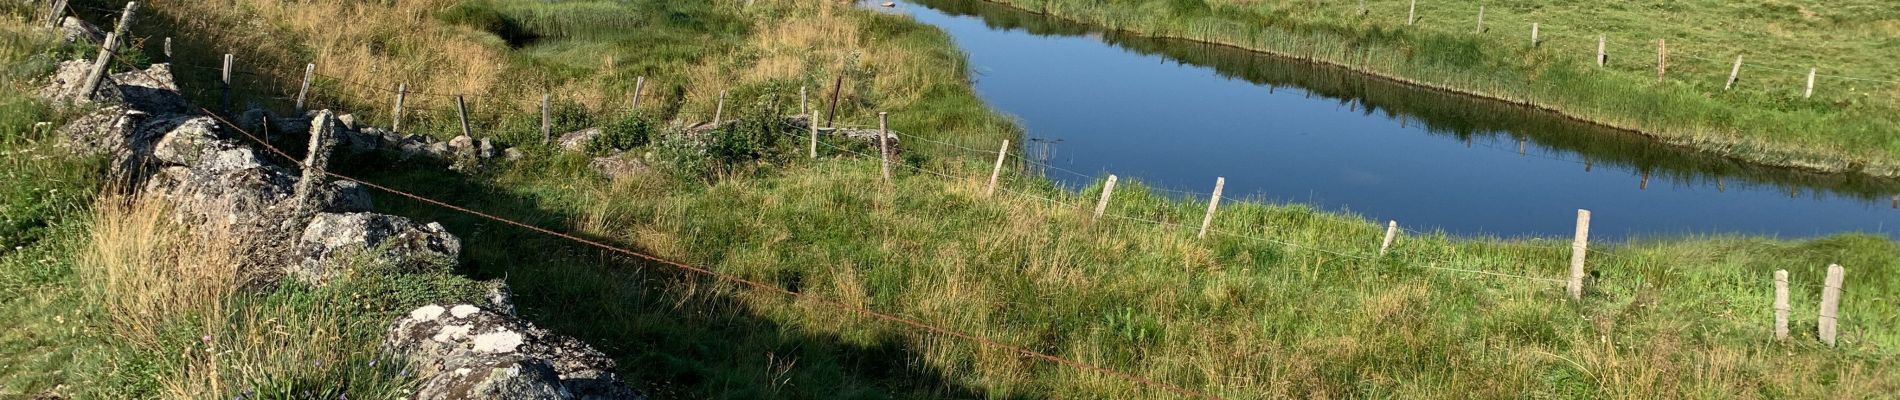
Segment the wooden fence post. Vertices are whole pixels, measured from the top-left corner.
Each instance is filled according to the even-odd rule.
[[[986,197],[993,197],[1000,175],[1003,166],[1006,160],[1010,142],[1008,140],[1004,140],[998,154],[986,191]]]
[[[1398,230],[1398,223],[1394,220],[1389,222],[1388,226],[1386,231],[1379,251],[1379,255],[1382,256],[1386,255],[1390,247],[1393,243],[1396,237]]]
[[[842,82],[842,75],[834,78],[834,85],[831,97],[831,102],[828,113],[826,126],[829,128],[835,128],[835,119],[839,103],[839,98]]]
[[[62,24],[68,5],[68,0],[58,0],[50,5],[48,21],[50,28],[57,28]]]
[[[110,69],[111,60],[127,37],[129,25],[133,22],[134,14],[137,8],[138,2],[128,2],[125,6],[117,25],[112,33],[108,34],[106,42],[102,47],[81,89],[80,98],[91,99],[95,94]],[[65,5],[65,1],[60,1],[61,14]],[[55,22],[57,27],[57,21],[63,20],[63,14]]]
[[[1658,44],[1657,58],[1658,62],[1657,66],[1658,82],[1661,83],[1665,81],[1665,78],[1667,66],[1667,58],[1666,39],[1659,38],[1657,42]]]
[[[636,78],[635,87],[631,96],[631,108],[636,111],[639,110],[641,97],[645,81],[645,76],[640,76]]]
[[[1416,6],[1417,0],[1410,0],[1410,7],[1408,11],[1408,15],[1407,24],[1409,26],[1414,25],[1416,20]]]
[[[806,115],[808,118],[812,117],[809,108],[807,86],[801,84],[799,95],[800,93],[800,114]],[[815,120],[810,122],[815,123]]]
[[[1777,341],[1785,341],[1789,333],[1789,316],[1790,312],[1789,289],[1789,272],[1785,270],[1777,270],[1774,274],[1775,295],[1773,304],[1774,318],[1774,336]]]
[[[887,122],[887,112],[879,112],[879,136],[878,140],[880,156],[882,177],[884,181],[889,182],[892,177],[892,172],[890,162],[890,151],[888,143],[889,136]]]
[[[297,114],[303,114],[306,108],[306,103],[307,97],[314,75],[315,67],[314,63],[308,63],[306,67],[300,89],[295,101],[295,105],[294,109]]]
[[[1577,213],[1577,219],[1567,286],[1567,292],[1572,299],[1580,301],[1583,291],[1583,279],[1585,272],[1585,264],[1588,245],[1589,228],[1591,215],[1590,211],[1580,209]]]
[[[1844,281],[1844,267],[1834,263],[1827,268],[1818,320],[1818,333],[1821,340],[1830,346],[1835,346],[1837,337],[1838,309],[1841,298],[1841,291]]]
[[[1367,15],[1368,11],[1365,0],[1359,0],[1358,5],[1358,15],[1362,16]]]
[[[1597,66],[1602,67],[1606,65],[1607,60],[1607,56],[1606,52],[1607,48],[1607,35],[1603,34],[1600,34],[1599,39],[1599,43],[1597,49],[1596,62]]]
[[[1111,198],[1113,192],[1116,186],[1118,179],[1116,175],[1110,174],[1107,179],[1093,214],[1095,218],[1099,218],[1103,216]]]
[[[406,83],[400,83],[398,89],[396,99],[394,106],[391,131],[394,132],[400,132],[402,127],[402,123],[404,116],[404,109],[406,100],[406,96],[408,92]]]
[[[551,93],[544,92],[541,102],[541,132],[544,137],[544,142],[548,143],[552,143],[553,137],[552,138],[551,113],[550,109],[551,103]]]
[[[1804,98],[1811,98],[1815,82],[1817,69],[1815,68],[1811,68],[1807,76],[1806,84],[1806,88],[1804,92]]]
[[[1539,32],[1540,24],[1534,21],[1531,27],[1531,47],[1534,48],[1539,47]]]
[[[1210,203],[1199,232],[1196,238],[1205,238],[1215,215],[1223,193],[1225,181],[1225,177],[1217,177],[1217,182],[1213,192],[1210,198]]]
[[[456,103],[460,124],[461,132],[463,136],[468,136],[472,137],[464,95],[456,95]]]
[[[112,57],[116,50],[119,41],[117,35],[113,33],[107,33],[105,41],[80,90],[77,94],[78,98],[89,100],[96,94],[108,68]]]
[[[712,120],[713,125],[716,126],[722,122],[724,105],[727,97],[727,92],[722,90],[716,102],[715,114]]]
[[[223,58],[221,79],[222,89],[222,107],[224,113],[230,114],[232,110],[233,102],[232,98],[234,89],[233,76],[234,54],[226,53]]]
[[[1739,71],[1742,65],[1743,57],[1744,56],[1738,55],[1733,65],[1730,75],[1725,83],[1724,90],[1730,90],[1737,81],[1739,75]]]
[[[163,42],[163,54],[166,58],[167,62],[172,62],[174,58],[172,48],[172,37],[166,37]]]

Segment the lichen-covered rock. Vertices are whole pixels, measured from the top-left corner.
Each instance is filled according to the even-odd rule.
[[[314,284],[324,284],[338,272],[333,270],[340,262],[365,262],[388,266],[404,272],[422,272],[445,271],[454,265],[460,255],[460,241],[438,223],[418,224],[404,217],[360,212],[356,213],[321,213],[313,217],[302,233],[298,246],[302,259],[291,267],[290,275]]]
[[[472,305],[463,304],[450,306],[429,305],[414,310],[393,324],[382,345],[384,352],[404,359],[432,381],[443,374],[455,375],[460,383],[456,388],[478,387],[481,379],[462,381],[464,376],[488,374],[502,367],[524,372],[519,366],[543,363],[553,369],[556,386],[561,387],[560,399],[642,399],[640,395],[626,386],[612,372],[614,361],[602,353],[574,339],[554,334],[508,315]],[[453,397],[470,391],[457,390],[448,397],[426,397],[441,395],[426,383],[424,390],[417,393],[417,398],[506,398],[474,393],[466,397]],[[510,375],[510,380],[525,375]]]
[[[652,170],[639,156],[626,152],[621,152],[611,156],[596,158],[590,161],[590,166],[598,172],[613,180],[621,180],[647,173]]]
[[[198,117],[184,120],[158,140],[152,151],[152,156],[160,161],[181,166],[194,167],[206,160],[213,158],[220,152],[238,147],[233,143],[221,140],[216,132],[218,126],[215,120],[207,117]]]
[[[604,130],[600,128],[588,128],[561,135],[556,142],[560,149],[569,152],[585,152],[592,143],[599,138],[604,135]]]
[[[59,31],[63,41],[67,43],[72,43],[81,40],[85,40],[94,43],[103,43],[106,33],[95,26],[80,19],[75,17],[68,16],[61,19],[59,26]]]
[[[319,211],[331,213],[350,213],[367,212],[373,210],[373,202],[368,189],[361,184],[353,181],[340,181],[331,182],[321,187],[316,194],[317,202],[320,206]]]
[[[833,134],[846,139],[863,142],[875,148],[879,145],[878,139],[881,133],[878,129],[838,129]],[[901,155],[903,151],[900,141],[900,137],[893,133],[886,136],[887,145],[891,156]]]
[[[454,369],[441,372],[425,380],[413,395],[413,400],[456,400],[479,399],[561,400],[576,398],[560,384],[560,379],[550,366],[541,360],[508,357],[490,362],[472,362]]]
[[[155,114],[173,114],[188,113],[194,110],[179,90],[169,64],[152,64],[144,70],[127,71],[109,76],[111,87],[116,87],[119,100],[132,109]]]

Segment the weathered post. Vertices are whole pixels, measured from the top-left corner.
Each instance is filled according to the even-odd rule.
[[[1110,201],[1113,192],[1116,186],[1118,179],[1116,175],[1110,174],[1106,180],[1102,193],[1094,210],[1094,217],[1098,219],[1104,215]]]
[[[1533,49],[1539,46],[1539,32],[1540,24],[1536,22],[1533,22],[1531,28],[1531,42],[1530,44]]]
[[[401,132],[402,128],[402,123],[404,116],[404,109],[406,100],[406,96],[408,92],[406,83],[400,83],[397,92],[396,99],[394,104],[392,126],[391,130],[395,132]]]
[[[1410,0],[1410,7],[1408,11],[1407,25],[1410,26],[1415,24],[1416,18],[1416,6],[1417,0]]]
[[[723,116],[723,110],[727,95],[727,92],[722,90],[720,93],[716,103],[715,113],[712,122],[715,127],[722,122]]]
[[[1583,293],[1583,279],[1585,272],[1585,265],[1591,213],[1587,210],[1580,209],[1577,213],[1577,219],[1567,286],[1567,292],[1572,299],[1580,301]]]
[[[807,86],[801,85],[799,94],[800,96],[800,114],[806,115],[809,119],[811,116],[808,101]]]
[[[1398,225],[1396,221],[1389,221],[1389,223],[1386,231],[1379,251],[1379,255],[1382,256],[1386,255],[1390,247],[1393,243],[1396,237],[1398,230]]]
[[[58,0],[55,2],[51,3],[47,20],[49,24],[49,28],[57,28],[62,24],[68,5],[68,0]]]
[[[992,197],[996,189],[1002,168],[1006,160],[1010,142],[1008,140],[1004,140],[998,154],[986,191],[986,197]]]
[[[1838,317],[1838,309],[1841,298],[1841,291],[1844,281],[1844,267],[1834,263],[1827,268],[1818,320],[1818,333],[1821,340],[1830,346],[1836,345]]]
[[[892,172],[890,162],[889,136],[887,122],[887,112],[879,112],[879,135],[878,139],[881,167],[882,179],[887,182],[891,180],[892,176]]]
[[[315,211],[317,187],[323,180],[333,138],[334,117],[328,109],[319,112],[312,120],[307,152],[303,165],[301,178],[294,189],[295,207],[295,217],[303,218]]]
[[[230,114],[232,110],[233,97],[233,75],[234,55],[227,53],[223,58],[221,79],[222,91],[222,108],[224,113]]]
[[[1742,65],[1743,57],[1744,56],[1738,55],[1734,63],[1729,76],[1725,83],[1724,90],[1732,89],[1733,86],[1737,81],[1739,75],[1739,71]]]
[[[91,100],[96,94],[108,68],[111,58],[116,51],[119,40],[117,35],[109,32],[102,47],[77,96],[78,99]]]
[[[641,97],[645,81],[645,76],[636,77],[636,82],[635,87],[631,96],[631,108],[636,111],[639,109]]]
[[[540,104],[541,116],[541,133],[543,134],[545,143],[552,143],[552,138],[551,113],[550,109],[551,103],[551,95],[545,91]]]
[[[1811,98],[1815,82],[1817,69],[1815,68],[1811,68],[1807,76],[1806,85],[1804,92],[1804,98]]]
[[[835,128],[835,119],[839,103],[839,98],[842,82],[842,75],[834,78],[834,85],[831,97],[831,103],[828,114],[826,127],[831,128]]]
[[[814,115],[808,121],[809,147],[809,152],[810,158],[815,159],[818,157],[818,132],[817,122]]]
[[[314,78],[314,73],[315,67],[314,63],[308,63],[306,67],[300,89],[295,101],[295,105],[294,109],[298,115],[304,113],[308,92]]]
[[[1358,5],[1358,15],[1363,16],[1367,14],[1368,12],[1365,0],[1359,0]]]
[[[1602,67],[1606,65],[1607,60],[1607,56],[1606,52],[1607,48],[1607,35],[1603,34],[1600,34],[1597,50],[1596,61],[1597,66]]]
[[[118,23],[113,32],[108,34],[106,42],[102,47],[82,87],[82,92],[78,95],[83,99],[91,99],[95,94],[110,68],[111,61],[118,49],[126,39],[128,31],[138,4],[137,2],[128,2],[124,8]],[[61,14],[67,2],[61,1],[59,5]],[[64,19],[62,14],[55,19],[57,27],[57,21]]]
[[[1224,188],[1225,181],[1225,177],[1217,177],[1217,182],[1213,192],[1210,198],[1210,203],[1199,232],[1196,238],[1204,238],[1208,232],[1220,202]]]
[[[166,37],[163,42],[163,54],[166,58],[168,62],[173,61],[172,41],[172,37]]]
[[[1659,38],[1657,42],[1658,43],[1657,70],[1658,82],[1660,83],[1665,81],[1665,77],[1667,66],[1667,60],[1666,39]]]
[[[456,95],[456,103],[460,124],[461,132],[463,136],[468,136],[472,137],[464,95]]]
[[[1790,312],[1789,289],[1789,272],[1785,270],[1777,270],[1774,274],[1774,280],[1775,290],[1773,306],[1774,316],[1774,336],[1777,341],[1785,341],[1789,333],[1789,316]]]

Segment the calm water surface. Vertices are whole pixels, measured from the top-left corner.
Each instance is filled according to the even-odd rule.
[[[1793,238],[1860,231],[1900,237],[1900,213],[1890,201],[1900,186],[1888,180],[1806,174],[1752,166],[1647,142],[1632,135],[1571,121],[1554,114],[1400,85],[1329,68],[1223,47],[1107,32],[971,0],[922,0],[892,9],[944,30],[968,53],[979,93],[993,107],[1018,117],[1032,140],[1023,150],[1048,162],[1047,176],[1070,186],[1090,185],[1110,173],[1170,190],[1210,192],[1217,176],[1227,177],[1227,197],[1304,203],[1328,210],[1353,212],[1378,220],[1396,220],[1413,229],[1441,229],[1462,235],[1565,236],[1573,229],[1575,209],[1593,210],[1593,236],[1612,240],[1632,236],[1740,232]]]

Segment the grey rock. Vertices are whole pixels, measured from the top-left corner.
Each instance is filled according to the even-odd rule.
[[[316,193],[321,212],[336,213],[351,213],[368,212],[373,210],[373,202],[370,194],[366,187],[354,181],[339,180],[331,182],[324,186]]]
[[[471,304],[449,306],[429,305],[414,310],[393,324],[382,345],[382,352],[399,357],[424,374],[461,374],[465,369],[472,373],[494,370],[495,366],[521,365],[525,363],[542,362],[553,370],[564,393],[563,399],[642,399],[640,395],[621,382],[613,372],[614,361],[603,353],[572,338],[557,335],[511,316]]]
[[[451,370],[441,372],[429,378],[422,383],[411,398],[417,400],[521,399],[526,400],[562,400],[576,398],[560,384],[560,379],[544,361],[531,359],[505,358],[488,362],[470,362]]]
[[[203,161],[213,158],[220,152],[234,148],[234,144],[220,140],[216,132],[218,128],[217,122],[208,117],[199,117],[186,120],[167,132],[155,145],[152,152],[153,157],[160,161],[171,164],[192,167],[199,165]]]
[[[103,43],[106,33],[100,29],[93,25],[75,17],[68,16],[63,17],[59,25],[59,31],[62,38],[66,43],[73,43],[80,40],[85,40],[94,43]]]
[[[620,152],[611,156],[595,158],[590,162],[590,166],[598,172],[613,180],[621,180],[645,174],[653,170],[639,156],[625,152]]]
[[[302,259],[290,268],[289,275],[314,284],[323,284],[340,272],[333,269],[341,263],[360,262],[387,266],[398,271],[412,273],[446,271],[458,260],[461,251],[459,239],[437,223],[423,225],[399,216],[357,212],[359,213],[320,213],[313,217],[303,231],[298,243],[298,252]]]
[[[155,114],[175,114],[191,112],[193,108],[179,90],[169,64],[152,64],[144,70],[128,71],[112,75],[110,81],[116,89],[116,94],[125,105],[133,109]]]
[[[563,150],[569,152],[585,152],[591,143],[604,135],[604,130],[600,128],[588,128],[564,134],[556,141],[557,145]]]
[[[520,160],[526,157],[526,153],[514,148],[507,148],[502,151],[502,156],[505,160],[514,161]]]

